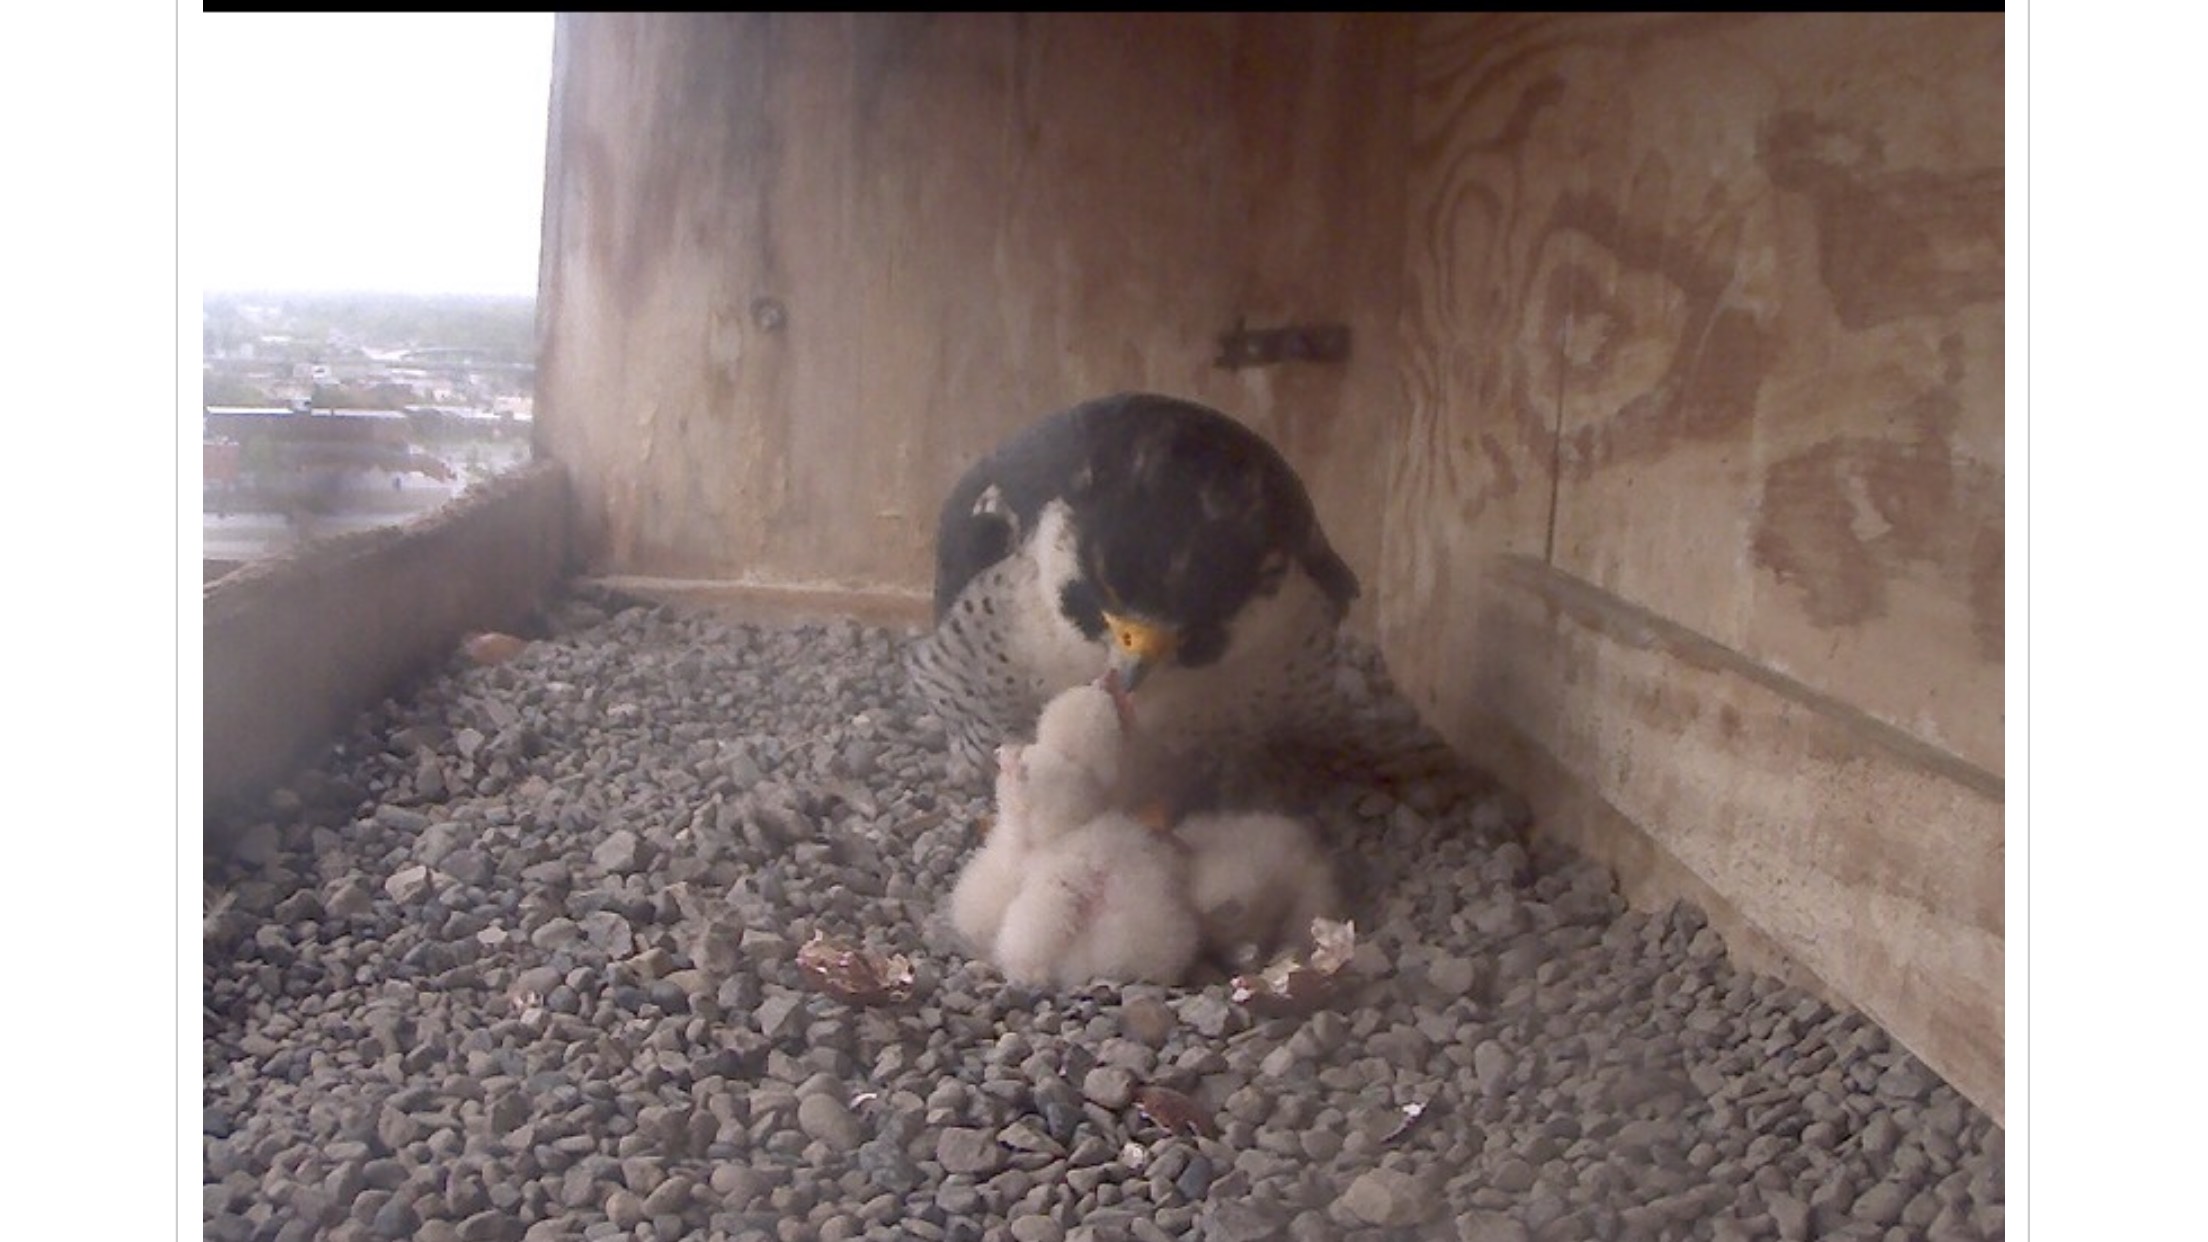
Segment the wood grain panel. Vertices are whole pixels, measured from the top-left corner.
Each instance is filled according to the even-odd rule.
[[[1424,17],[1417,26],[1401,426],[1389,451],[1379,628],[1390,661],[1442,733],[1533,795],[1540,827],[1630,869],[1629,892],[1669,874],[1673,894],[1713,900],[1886,1026],[1998,1116],[2002,1039],[2002,53],[1999,15],[1455,15]]]
[[[1042,412],[1110,391],[1144,387],[1203,399],[1265,431],[1304,472],[1345,556],[1369,577],[1378,558],[1377,435],[1396,391],[1390,344],[1400,275],[1409,21],[1336,15],[572,15],[560,23],[561,89],[555,100],[540,410],[546,446],[576,473],[582,546],[601,572],[873,589],[926,589],[935,506],[955,476],[989,445]],[[1230,372],[1212,366],[1216,335],[1241,318],[1254,325],[1342,320],[1357,334],[1351,363]]]
[[[1491,14],[1422,19],[1417,33],[1402,352],[1405,397],[1386,454],[1387,497],[1378,628],[1399,680],[1424,709],[1444,715],[1463,706],[1467,654],[1464,641],[1477,607],[1480,567],[1499,552],[1543,552],[1553,499],[1554,433],[1557,405],[1556,351],[1518,309],[1539,296],[1535,263],[1505,244],[1547,213],[1563,182],[1561,173],[1526,157],[1537,124],[1560,97],[1562,84],[1525,65],[1525,23]]]
[[[1978,772],[1898,730],[1536,560],[1503,561],[1483,604],[1478,632],[1512,656],[1481,665],[1477,698],[1497,738],[1515,739],[1546,756],[1570,756],[1583,781],[1631,824],[1660,826],[1655,851],[1700,881],[1683,892],[1645,892],[1659,900],[1705,886],[1747,921],[1751,948],[1766,938],[1816,977],[1828,993],[1852,1001],[1996,1119],[2003,1115],[2004,932],[2003,809],[1999,791]],[[1575,843],[1604,860],[1651,871],[1643,846],[1612,825],[1575,835]],[[1478,742],[1477,758],[1507,760],[1500,741]],[[1553,796],[1535,804],[1547,813],[1562,799]]]
[[[1762,16],[1435,18],[1422,28],[1415,199],[1428,209],[1413,231],[1435,253],[1417,269],[1414,424],[1441,417],[1465,440],[1495,442],[1492,462],[1455,450],[1462,519],[1509,494],[1513,479],[1554,461],[1554,519],[1525,502],[1472,547],[1530,550],[1537,522],[1544,551],[1560,566],[1850,701],[1997,775],[2002,769],[2002,47],[1999,15],[1766,15]],[[1404,524],[1415,546],[1435,507],[1425,503]]]

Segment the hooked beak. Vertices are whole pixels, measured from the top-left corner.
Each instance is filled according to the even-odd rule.
[[[1108,668],[1125,692],[1132,693],[1152,669],[1170,661],[1177,643],[1177,636],[1167,627],[1106,613],[1105,617],[1110,637],[1110,654]]]

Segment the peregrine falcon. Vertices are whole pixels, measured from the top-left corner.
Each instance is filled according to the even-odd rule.
[[[1277,450],[1253,431],[1213,408],[1166,396],[1132,393],[1093,400],[1044,417],[977,462],[952,489],[939,515],[933,629],[911,649],[910,670],[968,772],[983,772],[995,745],[1029,735],[1044,704],[1060,691],[1115,670],[1144,731],[1171,753],[1217,764],[1279,740],[1325,730],[1333,705],[1337,631],[1360,587],[1323,533],[1305,487]]]

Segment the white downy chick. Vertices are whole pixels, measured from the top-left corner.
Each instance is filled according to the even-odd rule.
[[[1073,687],[1053,699],[1037,722],[1037,742],[1022,755],[1012,778],[1014,799],[1027,810],[1024,878],[1003,917],[992,956],[1010,980],[1027,985],[1078,986],[1096,980],[1178,983],[1199,949],[1200,929],[1186,898],[1180,849],[1175,842],[1116,809],[1127,750],[1128,703],[1109,679],[1096,685]]]
[[[1007,910],[995,944],[994,959],[1010,980],[1026,985],[1076,987],[1093,981],[1179,983],[1200,949],[1200,926],[1186,896],[1180,851],[1173,841],[1126,814],[1111,811],[1035,849],[1026,877]]]
[[[1120,774],[1125,701],[1102,685],[1073,686],[1054,698],[1038,720],[1036,744],[999,746],[995,824],[954,887],[949,905],[953,926],[975,951],[990,952],[1009,906],[1025,881],[1035,872],[1040,848],[1091,821],[1108,809],[1111,786]]]
[[[1175,831],[1188,853],[1186,868],[1189,901],[1201,923],[1204,947],[1241,967],[1261,963],[1286,948],[1308,948],[1312,919],[1338,917],[1340,901],[1330,861],[1307,826],[1293,817],[1262,812],[1191,815]]]
[[[1045,706],[1036,724],[1035,749],[1065,757],[1090,775],[1105,791],[1115,791],[1121,780],[1127,749],[1126,733],[1131,721],[1131,708],[1114,683],[1077,685],[1059,693]]]
[[[1029,831],[1030,813],[1019,771],[1022,747],[1002,746],[997,750],[996,818],[980,847],[963,869],[951,895],[949,907],[953,927],[974,951],[987,953],[993,945],[1005,914],[1027,871],[1032,850]]]

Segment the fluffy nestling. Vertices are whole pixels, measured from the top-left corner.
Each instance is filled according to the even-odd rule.
[[[1287,816],[1263,812],[1199,814],[1183,820],[1174,833],[1186,851],[1187,896],[1201,924],[1204,949],[1240,968],[1258,964],[1286,949],[1308,949],[1313,918],[1338,918],[1341,903],[1329,859],[1306,824]]]
[[[1040,716],[1035,745],[999,750],[998,823],[953,892],[952,922],[972,945],[984,946],[1009,979],[1022,984],[1074,986],[1096,979],[1176,982],[1198,950],[1198,924],[1185,896],[1177,844],[1113,808],[1113,793],[1123,768],[1126,704],[1108,682],[1104,686],[1077,686],[1056,697]]]

